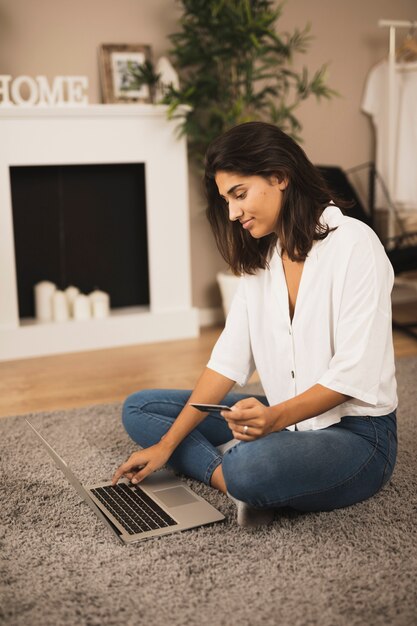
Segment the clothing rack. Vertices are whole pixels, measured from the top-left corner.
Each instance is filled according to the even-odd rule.
[[[388,193],[391,198],[394,198],[394,185],[395,181],[394,177],[395,167],[395,136],[396,126],[394,117],[395,107],[395,75],[396,53],[396,29],[407,29],[410,31],[417,28],[417,20],[412,21],[392,20],[381,19],[378,23],[379,28],[389,28],[389,50],[388,73],[388,135],[387,139],[388,159],[388,174],[387,183]],[[394,236],[395,225],[391,210],[388,217],[388,237]]]

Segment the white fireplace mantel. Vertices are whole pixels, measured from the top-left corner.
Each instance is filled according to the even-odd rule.
[[[186,139],[179,139],[174,122],[167,121],[165,105],[91,105],[84,107],[0,107],[0,360],[5,360],[198,336],[198,314],[191,304],[191,279]],[[150,306],[113,311],[110,317],[101,320],[71,321],[59,323],[38,323],[34,320],[19,320],[14,247],[12,204],[9,169],[13,166],[94,164],[108,163],[145,163],[145,169],[149,264]]]

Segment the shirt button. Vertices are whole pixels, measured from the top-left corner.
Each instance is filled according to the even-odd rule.
[[[289,335],[292,335],[291,328],[289,328]]]
[[[295,374],[293,370],[292,369],[291,374],[292,378],[295,378]]]

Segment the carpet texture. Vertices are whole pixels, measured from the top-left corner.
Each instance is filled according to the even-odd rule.
[[[186,482],[227,516],[226,522],[123,547],[80,499],[43,451],[20,416],[0,419],[1,497],[0,560],[0,623],[14,626],[85,625],[91,626],[184,625],[295,626],[388,625],[409,626],[417,624],[417,558],[416,545],[417,481],[416,442],[417,358],[406,358],[397,362],[400,404],[398,413],[399,456],[392,480],[386,488],[369,501],[329,513],[300,514],[286,509],[278,513],[272,526],[258,531],[239,529],[234,505],[227,497],[188,478]],[[120,424],[120,405],[104,405],[74,410],[33,414],[31,418],[84,482],[106,479],[134,448]]]

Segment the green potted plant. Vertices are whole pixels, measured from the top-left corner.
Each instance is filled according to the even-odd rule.
[[[190,156],[201,167],[207,146],[212,139],[236,124],[253,120],[262,120],[272,122],[299,141],[301,125],[295,114],[296,109],[302,101],[313,95],[317,98],[329,98],[336,93],[326,85],[326,65],[320,68],[310,77],[307,68],[297,71],[292,66],[293,57],[298,53],[305,53],[311,41],[308,24],[303,30],[296,29],[291,33],[279,33],[277,23],[282,13],[282,5],[277,6],[273,0],[179,0],[184,10],[180,21],[182,30],[169,36],[173,46],[170,55],[180,79],[180,88],[169,87],[163,101],[169,105],[169,116],[179,118],[181,132],[187,136]],[[189,105],[184,110],[180,105]]]
[[[179,120],[181,133],[187,136],[190,159],[201,171],[207,147],[211,140],[236,124],[254,120],[264,120],[275,124],[300,142],[301,125],[294,112],[302,101],[311,96],[329,98],[336,93],[326,85],[326,66],[321,66],[311,77],[306,67],[297,72],[292,65],[295,54],[306,52],[311,41],[310,29],[308,25],[302,30],[296,29],[291,33],[279,33],[277,24],[283,9],[272,0],[179,0],[183,9],[180,31],[169,36],[173,46],[170,54],[174,67],[179,72],[180,87],[168,86],[163,101],[169,105],[168,115]],[[237,284],[237,277],[221,271],[216,275],[226,316]]]

